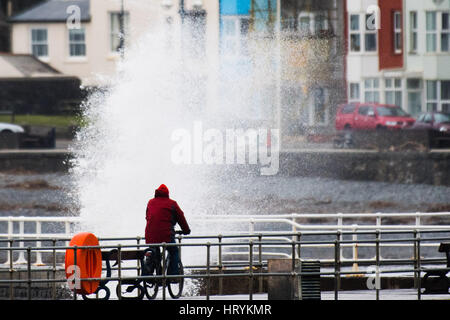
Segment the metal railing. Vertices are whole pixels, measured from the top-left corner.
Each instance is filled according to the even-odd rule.
[[[219,294],[221,294],[221,285],[225,279],[233,277],[245,277],[249,279],[248,295],[251,301],[254,293],[253,280],[260,280],[260,285],[265,277],[295,277],[309,276],[332,277],[334,281],[334,298],[338,301],[341,288],[341,278],[350,275],[368,275],[368,271],[362,271],[344,268],[358,261],[353,260],[341,261],[341,246],[369,244],[375,246],[375,257],[371,263],[375,266],[374,275],[375,279],[379,279],[385,275],[394,274],[408,275],[413,277],[418,300],[422,298],[421,285],[422,274],[428,270],[426,265],[444,264],[446,260],[435,251],[436,256],[429,258],[422,258],[422,248],[429,243],[434,244],[445,241],[450,241],[450,236],[445,236],[449,228],[430,230],[403,230],[395,231],[391,230],[383,231],[377,230],[355,231],[350,230],[317,232],[317,231],[267,233],[251,234],[246,233],[225,235],[186,236],[177,238],[183,242],[171,244],[160,244],[163,248],[163,253],[169,246],[179,246],[183,252],[190,247],[206,249],[206,263],[199,265],[186,265],[185,270],[191,270],[181,277],[188,279],[203,279],[205,283],[205,299],[211,299],[211,280],[219,279]],[[53,297],[56,297],[56,283],[62,284],[67,283],[65,277],[58,278],[56,273],[65,269],[57,263],[57,253],[62,253],[68,249],[77,250],[99,248],[105,250],[116,249],[120,252],[129,249],[143,249],[149,246],[141,243],[142,238],[107,238],[99,239],[102,246],[74,247],[63,245],[55,245],[55,239],[29,238],[28,241],[54,242],[51,246],[11,246],[0,248],[0,252],[7,252],[10,257],[8,268],[4,271],[10,273],[10,279],[0,280],[0,285],[6,284],[10,285],[11,299],[14,299],[13,286],[17,284],[27,284],[27,296],[30,300],[33,284],[46,283],[53,284]],[[304,260],[302,253],[307,246],[330,246],[334,254],[331,265],[320,258],[324,271],[316,272],[300,272],[294,268],[296,259]],[[292,269],[288,272],[270,272],[262,255],[264,247],[277,246],[291,251]],[[124,267],[118,254],[118,266],[114,269],[118,274],[107,279],[118,283],[129,280],[145,280],[157,278],[162,278],[164,282],[168,279],[181,276],[172,276],[164,273],[160,276],[141,276],[139,272],[139,265]],[[53,276],[46,279],[33,278],[33,272],[41,270],[36,266],[32,266],[32,252],[48,251],[52,253],[52,267],[48,270],[53,271]],[[396,259],[382,259],[380,253],[381,246],[389,244],[405,244],[413,246],[413,257],[400,261]],[[247,262],[237,265],[223,261],[222,252],[225,247],[247,247],[249,253]],[[23,252],[26,256],[26,268],[20,269],[27,272],[25,279],[14,279],[14,274],[19,271],[12,262],[13,252]],[[330,237],[325,240],[304,240],[311,236],[317,235]],[[354,240],[354,235],[363,236],[372,236],[374,239]],[[375,291],[376,299],[380,299],[380,293],[381,287],[376,286]],[[98,281],[106,278],[85,278],[81,281]],[[239,268],[237,272],[231,273],[225,271],[231,267]],[[217,251],[218,258],[215,263],[212,258],[213,251]],[[278,238],[288,238],[289,242],[274,241]],[[450,268],[440,267],[438,269],[450,271]],[[345,240],[344,236],[351,236],[350,240]],[[262,292],[261,284],[256,292]],[[77,294],[73,294],[72,298],[77,300]],[[396,238],[395,235],[401,235],[403,238]],[[166,297],[163,289],[163,300]],[[133,276],[129,273],[134,269]],[[70,239],[59,238],[64,241]],[[235,242],[238,238],[242,242]]]
[[[307,231],[319,234],[325,231],[335,231],[339,232],[352,231],[353,244],[345,243],[340,248],[340,261],[355,261],[355,268],[358,263],[374,260],[359,259],[359,249],[376,246],[372,243],[358,243],[358,231],[400,231],[450,230],[450,212],[425,213],[417,212],[415,213],[348,213],[326,214],[294,214],[256,215],[217,215],[195,216],[190,218],[190,222],[194,227],[198,222],[206,230],[216,230],[215,225],[220,224],[222,230],[234,230],[243,229],[237,233],[245,231],[250,235],[255,235],[259,233],[272,234],[272,241],[284,242],[289,243],[293,238],[282,236],[274,237],[280,231],[268,231],[260,227],[268,224],[279,226],[284,232],[289,231],[294,233]],[[20,247],[24,247],[25,240],[31,241],[32,238],[69,239],[73,236],[74,231],[78,229],[83,220],[77,217],[0,217],[0,224],[7,224],[6,233],[0,233],[0,242],[6,240],[9,247],[18,242]],[[291,254],[281,251],[273,252],[280,244],[265,247],[267,251],[261,255],[271,257],[275,256],[289,258]],[[225,252],[224,255],[234,260],[238,257],[249,253],[238,250]],[[412,244],[394,243],[383,243],[379,247],[413,247]],[[26,264],[27,260],[24,252],[22,250],[14,264]],[[447,219],[446,224],[429,224],[425,224],[424,220]],[[48,223],[59,224],[59,228],[48,228],[47,232],[42,232],[42,225]],[[36,265],[43,265],[42,256],[42,251],[36,250]],[[317,248],[330,248],[330,244],[309,244],[304,247]],[[385,219],[393,219],[402,220],[402,224],[384,224]],[[25,223],[34,224],[34,232],[25,233]],[[352,252],[351,258],[345,258],[344,253],[344,248],[351,248]],[[428,243],[424,246],[432,247],[439,245],[436,243]],[[326,220],[326,223],[310,222],[312,220]],[[41,247],[42,241],[36,240],[36,247]],[[234,231],[228,231],[227,235],[232,235]],[[5,264],[9,264],[9,257]],[[405,223],[405,219],[410,221]],[[207,235],[205,231],[201,233]]]

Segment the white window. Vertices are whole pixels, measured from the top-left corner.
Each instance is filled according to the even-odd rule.
[[[350,89],[349,102],[359,102],[360,100],[360,84],[358,83],[350,83]]]
[[[121,12],[110,12],[110,48],[111,52],[120,52],[126,45],[128,41],[129,29],[129,13],[125,12],[123,16],[123,27],[122,25]]]
[[[450,14],[448,13],[442,13],[442,20],[441,39],[441,51],[444,52],[449,52],[450,50]]]
[[[426,23],[426,30],[427,52],[450,52],[450,12],[444,12],[430,11],[426,13],[427,20]]]
[[[409,78],[411,79],[407,79],[407,83],[408,103],[408,112],[414,116],[419,115],[422,110],[422,81],[421,79],[413,78]]]
[[[439,81],[427,81],[427,110],[432,111],[439,111],[450,112],[450,80],[441,80]]]
[[[365,102],[378,103],[380,102],[379,81],[379,79],[375,78],[369,78],[364,80],[364,96]]]
[[[349,17],[349,37],[350,41],[349,43],[351,52],[359,52],[363,51],[368,52],[377,52],[377,30],[376,25],[372,25],[370,22],[373,17],[372,15],[360,14],[350,14]],[[364,21],[364,25],[362,25],[361,21]]]
[[[328,30],[328,21],[326,13],[322,12],[308,12],[302,11],[298,16],[298,31],[302,36],[306,36],[315,34],[319,34],[323,31]]]
[[[396,105],[397,106],[402,107],[402,79],[400,78],[388,78],[386,79],[385,80],[385,98],[386,104]]]
[[[350,51],[356,52],[360,52],[361,50],[361,36],[360,19],[360,15],[358,14],[351,14],[350,17],[350,26],[349,30],[350,34]]]
[[[418,20],[417,12],[415,11],[411,11],[410,14],[410,52],[414,53],[417,52],[418,46]]]
[[[395,53],[401,53],[402,51],[403,46],[402,41],[402,17],[401,12],[395,10],[394,15],[394,19],[393,23],[394,31],[393,29],[394,35],[394,49]]]
[[[441,111],[445,112],[450,113],[450,80],[448,81],[440,81],[441,87],[440,94],[441,92]]]
[[[240,56],[247,55],[248,51],[246,37],[248,33],[249,25],[249,17],[245,16],[221,16],[222,23],[221,29],[222,33],[221,39],[222,41],[222,50],[225,56],[232,57],[236,57]]]
[[[438,82],[436,81],[427,81],[426,88],[427,94],[426,92],[427,104],[426,102],[427,107],[427,111],[437,111],[438,109]]]
[[[71,57],[82,57],[86,56],[85,30],[84,28],[79,28],[81,29],[69,29],[69,53]]]
[[[365,22],[366,28],[364,40],[365,44],[365,51],[368,52],[372,52],[377,51],[377,30],[375,26],[371,26],[371,24],[367,22],[371,19],[372,15],[366,15],[365,18]]]
[[[313,27],[312,22],[313,18],[311,13],[303,12],[301,12],[298,17],[298,30],[302,36],[307,36],[313,33]]]
[[[436,12],[426,12],[426,44],[427,52],[436,52],[437,50],[437,22],[436,18],[437,16]]]
[[[37,57],[48,57],[48,32],[46,28],[37,28],[31,30],[31,44],[32,54]]]

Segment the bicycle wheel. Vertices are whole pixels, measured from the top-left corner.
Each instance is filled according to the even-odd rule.
[[[159,287],[157,283],[157,280],[144,280],[144,289],[145,295],[147,298],[147,299],[151,300],[155,299],[158,293],[158,289]]]
[[[170,281],[167,281],[167,288],[170,295],[173,299],[178,299],[182,294],[182,292],[184,284],[184,279],[185,278],[182,277],[178,278],[170,278]],[[179,273],[180,275],[184,275],[184,273],[183,266],[181,261],[180,260],[178,265],[179,269]],[[166,266],[170,265],[169,264],[169,257],[167,257],[166,262]]]

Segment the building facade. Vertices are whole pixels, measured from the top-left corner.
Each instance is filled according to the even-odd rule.
[[[385,103],[399,106],[414,116],[424,111],[435,110],[450,112],[450,0],[346,0],[346,28],[347,46],[346,73],[348,85],[347,91],[348,101]]]

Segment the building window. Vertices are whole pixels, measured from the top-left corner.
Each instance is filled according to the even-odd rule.
[[[360,101],[360,84],[358,83],[350,83],[350,92],[349,101],[354,102],[356,102]]]
[[[437,25],[436,16],[437,18],[436,12],[427,12],[426,15],[426,44],[427,52],[436,52],[437,48]]]
[[[350,47],[350,51],[355,52],[359,52],[364,50],[366,52],[373,52],[377,51],[377,29],[371,26],[371,23],[367,22],[373,17],[370,15],[352,14],[349,16],[350,20],[349,24],[350,26],[349,31]],[[361,27],[361,21],[364,21],[365,27]]]
[[[418,46],[418,26],[417,13],[416,11],[412,11],[411,13],[410,11],[410,52],[414,53],[417,52]]]
[[[301,34],[305,36],[310,34],[311,32],[311,19],[309,15],[304,15],[300,14],[298,20],[298,28]]]
[[[86,56],[85,30],[84,28],[79,28],[81,29],[70,29],[69,32],[69,53],[71,57],[82,57]]]
[[[396,105],[397,106],[402,107],[402,79],[398,78],[387,78],[389,79],[385,79],[385,98],[386,104]]]
[[[394,15],[394,19],[393,24],[394,28],[393,33],[394,31],[394,49],[395,53],[401,53],[402,51],[402,17],[401,12],[395,10]]]
[[[450,52],[450,12],[442,12],[430,11],[426,13],[427,20],[426,25],[426,30],[427,52]]]
[[[349,30],[350,34],[350,50],[354,52],[359,52],[361,49],[361,44],[360,23],[360,15],[358,14],[353,14],[351,15],[350,16],[350,26]]]
[[[421,79],[410,78],[412,79],[407,79],[407,83],[408,103],[408,112],[414,116],[419,114],[422,110],[422,83]]]
[[[442,80],[440,81],[427,81],[427,111],[439,111],[450,112],[450,80]]]
[[[365,41],[365,51],[370,52],[378,51],[377,50],[377,30],[378,29],[369,27],[369,23],[366,22],[371,18],[371,15],[366,15],[365,24],[366,24]]]
[[[222,50],[226,56],[233,57],[244,56],[248,54],[248,49],[246,39],[249,29],[249,17],[235,16],[222,16],[222,24],[221,29],[222,33]]]
[[[372,103],[379,103],[380,99],[379,86],[379,79],[375,78],[369,78],[364,81],[364,94],[365,102]]]
[[[129,27],[129,13],[125,11],[123,18],[123,33],[121,26],[121,12],[110,12],[110,48],[111,52],[119,52],[128,43]]]
[[[438,90],[437,81],[427,81],[427,86],[426,84],[427,90],[426,96],[427,100],[427,111],[437,111],[438,107]]]
[[[441,103],[442,103],[441,107],[441,111],[445,112],[450,113],[450,80],[448,81],[441,81]]]
[[[38,28],[40,29],[32,29],[31,32],[31,38],[32,54],[37,57],[48,57],[48,33],[47,29],[43,28]]]
[[[442,13],[442,21],[441,40],[441,51],[445,52],[449,52],[450,50],[450,14],[448,13]]]

